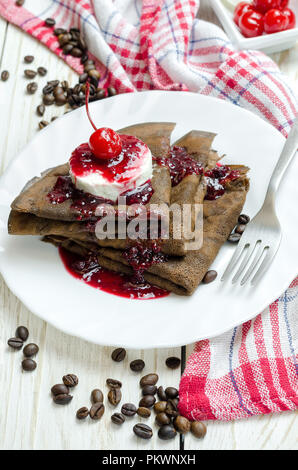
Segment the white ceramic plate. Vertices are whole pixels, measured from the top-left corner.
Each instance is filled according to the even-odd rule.
[[[68,333],[102,345],[118,345],[135,348],[167,347],[191,343],[196,340],[216,336],[254,317],[285,290],[297,273],[297,241],[298,213],[296,209],[298,194],[297,176],[298,172],[298,162],[296,158],[278,194],[277,208],[284,234],[280,249],[263,282],[256,288],[234,286],[220,282],[219,277],[212,284],[200,286],[192,297],[181,297],[174,295],[156,300],[131,300],[117,297],[93,288],[74,278],[65,269],[54,246],[42,243],[37,237],[8,236],[6,227],[10,203],[29,179],[45,169],[66,161],[74,147],[88,139],[92,131],[83,107],[55,121],[38,134],[11,164],[0,180],[0,269],[9,287],[31,311],[56,327]],[[98,127],[105,125],[116,129],[139,122],[160,121],[173,121],[178,123],[173,135],[173,141],[193,128],[218,133],[213,146],[222,154],[227,154],[225,162],[246,164],[250,167],[251,186],[244,212],[252,216],[257,212],[263,201],[267,184],[284,142],[282,135],[267,123],[249,112],[220,100],[192,93],[151,91],[121,95],[91,104],[91,112]],[[228,262],[234,248],[227,243],[221,250],[212,267],[221,274]]]

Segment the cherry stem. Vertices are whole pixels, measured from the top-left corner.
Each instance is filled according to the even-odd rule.
[[[95,130],[96,132],[97,128],[93,122],[90,115],[89,108],[89,102],[90,88],[90,84],[88,80],[86,83],[86,91],[85,98],[86,110],[88,118],[92,126]]]

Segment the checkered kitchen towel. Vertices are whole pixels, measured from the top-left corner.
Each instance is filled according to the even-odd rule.
[[[79,26],[84,33],[90,51],[102,76],[101,86],[113,85],[120,92],[127,92],[152,89],[173,90],[189,90],[224,99],[250,110],[267,120],[286,136],[290,129],[298,109],[296,98],[276,65],[262,53],[252,51],[240,52],[235,50],[221,29],[209,23],[195,19],[200,4],[197,0],[26,0],[23,7],[17,7],[14,0],[0,0],[0,15],[17,25],[44,43],[78,72],[83,71],[79,60],[63,54],[51,29],[45,26],[44,20],[49,17],[55,18],[57,26],[66,28]],[[188,361],[180,386],[180,402],[181,412],[192,419],[216,419],[227,420],[255,415],[294,409],[298,408],[298,277],[283,295],[253,320],[215,339],[200,341]]]

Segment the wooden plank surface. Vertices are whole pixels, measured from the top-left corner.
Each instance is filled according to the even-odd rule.
[[[156,435],[149,442],[138,440],[131,429],[138,420],[134,416],[120,428],[110,422],[110,416],[115,410],[106,402],[106,412],[102,420],[97,422],[89,420],[78,423],[74,415],[78,407],[90,405],[90,393],[93,388],[100,387],[106,395],[107,389],[104,381],[108,376],[123,381],[123,402],[139,403],[140,395],[138,383],[140,375],[129,370],[129,361],[138,358],[144,359],[146,366],[143,373],[156,372],[161,376],[158,384],[179,386],[180,370],[172,371],[166,368],[164,361],[170,355],[181,356],[180,348],[165,350],[129,351],[124,363],[114,363],[110,358],[111,348],[101,347],[67,335],[55,329],[30,313],[9,290],[0,277],[0,335],[4,353],[0,357],[0,371],[1,381],[0,400],[3,405],[0,423],[0,449],[179,449],[179,438],[168,442],[157,439],[153,416],[148,420],[140,420],[153,426]],[[0,173],[4,170],[9,162],[37,131],[39,119],[34,112],[40,101],[42,86],[50,79],[61,78],[75,84],[77,77],[64,63],[37,42],[0,18],[0,70],[8,69],[12,75],[7,83],[0,82],[1,123],[0,128],[1,149],[0,154]],[[297,413],[285,413],[281,415],[253,418],[249,420],[229,423],[208,422],[208,433],[204,440],[198,440],[186,435],[185,449],[286,449],[297,448],[298,424]],[[16,325],[25,324],[30,329],[30,340],[37,343],[41,349],[37,358],[38,368],[32,373],[21,372],[22,353],[5,346],[8,338],[14,335]],[[50,388],[54,383],[59,383],[64,373],[77,373],[80,381],[73,393],[74,398],[68,406],[63,407],[51,403]],[[298,82],[298,46],[293,49],[274,56],[297,89]],[[24,67],[33,68],[44,65],[48,70],[47,76],[38,80],[40,90],[33,96],[27,95],[25,89],[28,82],[23,75]],[[50,121],[51,117],[63,113],[63,108],[47,107],[44,119]],[[206,0],[203,4],[203,12],[206,19],[216,20]],[[23,57],[29,53],[36,57],[34,64],[25,67]],[[187,349],[187,356],[192,350],[192,344]]]

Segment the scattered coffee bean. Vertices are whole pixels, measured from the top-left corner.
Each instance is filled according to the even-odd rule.
[[[14,338],[10,338],[7,342],[8,345],[14,349],[21,349],[23,345],[23,340],[21,338],[17,337],[12,337]]]
[[[143,396],[148,395],[155,395],[157,391],[157,387],[154,385],[145,385],[142,389],[142,394]]]
[[[157,394],[160,400],[162,401],[166,401],[167,399],[167,397],[163,387],[161,385],[157,390]]]
[[[145,362],[141,359],[138,359],[131,361],[130,365],[130,369],[135,372],[139,372],[143,370],[145,366]]]
[[[37,367],[37,363],[33,360],[28,358],[29,359],[24,359],[22,362],[22,366],[23,370],[28,371],[32,371]]]
[[[241,224],[246,224],[250,221],[250,217],[249,216],[245,214],[241,214],[238,219],[238,223]]]
[[[177,431],[182,434],[185,434],[189,432],[190,430],[191,423],[190,422],[188,419],[182,416],[179,415],[175,418],[174,422],[174,426]]]
[[[113,388],[115,389],[111,389],[108,393],[108,399],[111,405],[115,406],[120,403],[122,396],[122,394],[120,388]]]
[[[7,70],[3,70],[5,71],[2,71],[1,76],[1,80],[3,81],[7,81],[9,77],[9,72]]]
[[[151,414],[151,412],[149,408],[143,407],[139,407],[137,410],[137,414],[141,417],[145,418],[149,418]]]
[[[156,413],[160,413],[165,411],[167,406],[167,401],[159,401],[154,404],[154,410]]]
[[[88,74],[90,78],[92,78],[98,81],[100,78],[100,73],[95,69],[91,70],[90,70]]]
[[[77,410],[76,415],[77,419],[82,420],[86,418],[89,414],[89,411],[87,407],[81,407],[81,408]]]
[[[72,399],[74,397],[68,394],[58,394],[53,397],[53,401],[57,404],[61,405],[65,405],[69,403]]]
[[[53,32],[55,36],[59,36],[59,35],[67,33],[67,31],[65,29],[61,28],[55,28]]]
[[[65,395],[69,394],[69,388],[64,384],[56,384],[51,388],[51,392],[54,396],[56,395],[67,394]]]
[[[208,270],[203,278],[202,281],[204,284],[208,284],[212,282],[216,279],[217,276],[217,272],[214,270]]]
[[[176,401],[173,399],[169,399],[167,403],[166,410],[165,408],[165,413],[169,416],[175,418],[179,414],[177,405],[177,401]]]
[[[63,47],[62,49],[64,54],[66,55],[70,54],[74,47],[72,44],[68,43],[66,43]]]
[[[38,67],[37,71],[40,76],[45,76],[47,73],[47,69],[41,66],[42,67]]]
[[[176,434],[177,434],[175,428],[171,425],[167,425],[169,424],[161,426],[158,432],[158,437],[163,440],[167,440],[175,438]]]
[[[171,419],[165,412],[161,412],[156,415],[156,419],[155,420],[157,425],[160,426],[166,425],[171,423]]]
[[[190,428],[193,435],[199,438],[203,438],[206,434],[207,430],[206,426],[203,422],[197,421],[193,421],[191,424],[191,428]]]
[[[15,334],[16,336],[24,341],[26,341],[28,339],[29,333],[28,329],[24,326],[19,326],[16,330]]]
[[[100,100],[106,97],[106,93],[104,89],[98,89],[95,96],[96,98],[96,100]]]
[[[27,86],[27,90],[28,94],[33,94],[37,91],[38,85],[36,82],[30,82]]]
[[[17,5],[15,6],[23,6],[25,2],[25,0],[16,0],[15,4]]]
[[[49,123],[48,121],[43,120],[39,122],[39,128],[40,130],[46,127]]]
[[[24,69],[24,74],[26,78],[32,79],[36,77],[37,73],[36,71],[28,69],[26,69],[25,71]]]
[[[140,400],[139,405],[139,407],[144,407],[151,408],[154,404],[156,400],[154,396],[152,395],[146,395]]]
[[[51,84],[47,84],[47,86],[46,84],[42,90],[43,95],[51,94],[53,92],[54,88]]]
[[[82,57],[83,53],[83,51],[77,47],[73,47],[73,49],[71,51],[71,55],[74,57],[78,58]]]
[[[142,423],[137,423],[133,428],[134,433],[139,437],[143,439],[149,439],[152,437],[153,433],[151,428],[147,425]]]
[[[28,64],[32,63],[34,60],[34,56],[30,55],[26,55],[24,58],[24,62]]]
[[[42,104],[41,104],[37,106],[36,111],[39,116],[43,116],[45,112],[45,106]]]
[[[236,243],[240,241],[241,235],[237,233],[231,233],[228,238],[228,241],[232,243]]]
[[[126,350],[123,348],[118,348],[114,350],[111,355],[112,360],[116,362],[120,362],[124,360],[126,356]]]
[[[105,409],[103,403],[99,402],[94,404],[93,404],[91,408],[90,407],[90,412],[89,412],[91,419],[97,420],[99,419],[103,416]]]
[[[172,399],[176,398],[179,394],[179,391],[174,387],[168,387],[165,389],[165,393],[168,399]]]
[[[55,19],[51,18],[47,18],[45,21],[46,26],[51,27],[53,27],[56,23]]]
[[[137,409],[135,405],[131,403],[127,403],[122,405],[121,412],[124,414],[122,415],[128,416],[130,417],[135,415],[137,411]]]
[[[53,87],[54,88],[55,88],[59,85],[60,81],[58,80],[51,80],[47,82],[47,83]]]
[[[69,387],[74,387],[79,384],[77,383],[79,382],[78,377],[74,374],[68,374],[64,376],[63,376],[62,380],[65,385]]]
[[[55,100],[54,96],[51,94],[45,94],[43,97],[43,101],[44,105],[48,106],[54,104]]]
[[[91,402],[94,404],[99,402],[103,402],[104,401],[104,397],[102,391],[99,389],[94,389],[91,393]]]
[[[235,229],[235,233],[242,235],[244,232],[246,228],[246,224],[241,224],[237,225]]]
[[[156,385],[157,382],[159,377],[158,376],[157,374],[153,373],[149,374],[148,374],[142,377],[140,381],[140,386],[143,387],[146,385]]]
[[[167,367],[171,368],[172,369],[176,369],[180,366],[181,362],[180,358],[176,357],[168,357],[165,362]]]
[[[51,121],[53,121],[57,119],[59,117],[57,116],[53,116],[51,119]]]
[[[117,93],[115,88],[111,86],[107,88],[108,92],[108,96],[115,96]]]
[[[125,421],[125,416],[124,418],[123,414],[119,413],[114,413],[111,417],[112,422],[118,425],[120,425],[124,423]]]
[[[106,381],[107,386],[111,389],[121,388],[122,387],[122,383],[119,381],[115,379],[108,378]]]
[[[36,344],[32,343],[29,343],[24,347],[23,352],[24,356],[29,357],[31,357],[37,354],[39,350],[39,348]]]

